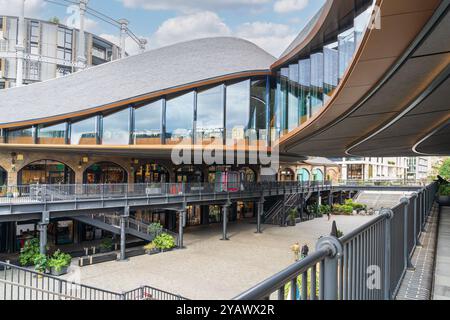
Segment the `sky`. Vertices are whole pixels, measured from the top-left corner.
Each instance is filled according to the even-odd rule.
[[[129,27],[138,37],[145,38],[148,42],[147,49],[152,49],[183,41],[214,36],[233,36],[243,38],[255,43],[276,57],[278,57],[325,2],[325,0],[89,0],[88,6],[93,9],[115,19],[125,18],[130,22]],[[75,2],[79,0],[26,0],[26,16],[46,20],[56,16],[63,23],[77,25],[76,12],[70,7],[70,2]],[[113,42],[118,43],[119,35],[119,29],[91,15],[87,15],[86,29]],[[21,0],[0,0],[0,15],[18,15],[17,9]],[[127,39],[126,49],[129,54],[134,54],[138,52],[138,47],[131,39]]]

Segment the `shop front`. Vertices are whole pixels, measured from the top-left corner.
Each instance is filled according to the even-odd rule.
[[[170,176],[168,170],[162,166],[155,163],[146,163],[140,164],[135,173],[135,183],[168,183],[170,180]]]
[[[73,184],[75,180],[75,174],[73,170],[69,167],[63,163],[51,160],[42,160],[31,163],[22,169],[18,172],[18,185],[44,184]]]
[[[93,165],[84,171],[83,180],[85,184],[120,184],[127,183],[128,179],[127,172],[120,166],[114,163],[110,162],[101,162]]]

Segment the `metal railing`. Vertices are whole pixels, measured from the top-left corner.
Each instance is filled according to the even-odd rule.
[[[118,293],[93,287],[75,283],[55,277],[50,275],[44,274],[3,262],[0,262],[0,300],[93,300],[188,300],[181,296],[148,286],[144,286],[124,293]]]
[[[393,187],[397,186],[410,187],[419,187],[428,185],[432,181],[426,180],[419,180],[397,179],[379,179],[363,180],[357,179],[353,180],[349,179],[350,180],[339,180],[336,186],[359,186],[357,187],[366,186],[376,186],[387,187],[391,186]]]
[[[435,196],[437,192],[437,182],[418,190],[409,198],[403,198],[400,204],[391,209],[383,209],[376,218],[339,239],[332,236],[322,237],[317,244],[316,251],[308,257],[296,263],[236,297],[236,300],[284,299],[297,300],[313,300],[317,299],[332,300],[390,300],[395,298],[406,270],[412,266],[411,259],[419,240],[422,230],[433,207]]]
[[[230,183],[226,184],[220,183],[162,183],[140,184],[75,184],[41,185],[42,184],[15,186],[4,186],[0,188],[0,204],[11,204],[32,203],[55,202],[116,199],[130,198],[152,198],[190,196],[212,196],[220,194],[234,194],[237,196],[244,193],[250,193],[273,192],[273,194],[288,193],[305,192],[330,189],[332,187],[331,182],[327,181],[323,182],[273,182],[251,183]]]

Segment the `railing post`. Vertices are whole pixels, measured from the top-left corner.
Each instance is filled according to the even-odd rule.
[[[420,237],[420,230],[418,233],[417,228],[418,223],[420,223],[417,218],[418,214],[418,203],[419,197],[418,193],[414,192],[411,199],[413,199],[414,203],[413,204],[414,208],[413,212],[414,216],[414,247],[421,246],[423,245],[420,243],[419,235]]]
[[[320,285],[324,292],[320,294],[322,295],[324,300],[338,300],[338,261],[342,255],[343,249],[341,242],[336,237],[329,236],[319,239],[316,246],[316,251],[325,249],[329,251],[329,255],[325,258],[324,262],[323,279],[324,283]]]
[[[409,221],[410,217],[408,217],[410,203],[410,199],[409,199],[405,197],[401,199],[401,203],[405,204],[404,209],[404,222],[403,220],[404,226],[403,244],[404,248],[404,259],[405,267],[408,269],[412,269],[414,268],[410,259],[410,256],[408,250],[408,237]]]
[[[383,209],[380,211],[380,215],[385,216],[385,226],[384,230],[385,234],[384,245],[384,300],[391,300],[391,280],[390,282],[391,273],[391,221],[394,216],[393,210],[389,209]]]

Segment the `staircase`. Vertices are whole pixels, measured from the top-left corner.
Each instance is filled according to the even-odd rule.
[[[282,221],[285,221],[286,216],[283,217],[283,214],[287,214],[290,210],[296,207],[300,204],[302,194],[297,193],[288,196],[287,200],[279,200],[264,214],[263,219],[263,223],[267,224],[271,224],[278,225],[282,224]]]
[[[93,215],[80,216],[74,217],[74,219],[83,223],[105,230],[114,234],[120,235],[120,221],[121,217],[118,215],[112,215],[102,214],[98,215],[92,214]],[[130,217],[126,218],[125,230],[126,234],[129,234],[135,237],[151,242],[157,235],[148,233],[149,224],[143,222]],[[176,243],[178,243],[178,235],[175,233],[165,229],[161,232],[169,234],[175,238]]]
[[[367,209],[372,209],[376,211],[380,210],[383,208],[391,208],[398,204],[401,198],[402,198],[408,193],[400,192],[389,192],[361,191],[355,198],[355,202],[367,205]]]

